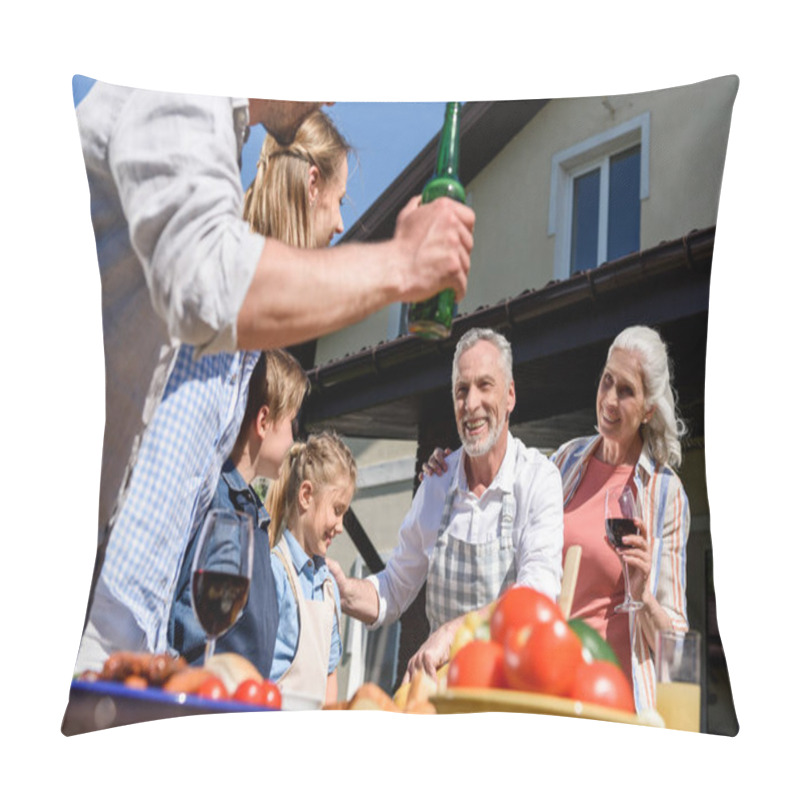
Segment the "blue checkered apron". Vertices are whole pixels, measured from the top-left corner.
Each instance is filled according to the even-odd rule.
[[[504,494],[498,536],[487,542],[474,544],[450,537],[447,530],[457,489],[457,482],[455,478],[447,494],[435,545],[429,561],[426,595],[426,614],[433,631],[445,623],[463,614],[486,605],[494,600],[516,580],[515,552],[511,533],[516,509],[515,499],[512,493]]]

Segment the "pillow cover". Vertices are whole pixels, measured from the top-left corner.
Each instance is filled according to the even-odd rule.
[[[505,333],[513,347],[517,400],[510,431],[524,443],[548,453],[594,429],[596,383],[610,342],[621,329],[638,324],[656,327],[669,346],[680,410],[689,426],[679,473],[692,512],[687,547],[675,552],[680,611],[703,641],[700,731],[734,735],[738,729],[716,617],[704,463],[704,377],[711,263],[724,160],[737,79],[726,77],[692,85],[630,95],[468,103],[462,108],[460,177],[476,217],[469,290],[459,309],[451,342],[471,327],[490,327]],[[163,667],[134,657],[98,682],[79,676],[89,664],[98,673],[109,651],[167,652],[171,586],[189,538],[216,487],[219,470],[235,444],[251,365],[245,354],[233,354],[235,317],[261,242],[235,224],[236,258],[224,247],[204,253],[208,263],[225,262],[226,280],[215,280],[203,266],[184,265],[193,282],[187,287],[171,270],[205,223],[206,195],[230,217],[241,214],[241,193],[253,177],[263,134],[247,129],[246,104],[229,98],[168,96],[76,80],[76,105],[89,182],[103,293],[107,402],[101,497],[98,570],[90,592],[92,610],[63,727],[66,735],[148,719],[244,708],[204,697],[163,695],[160,677],[122,674]],[[423,346],[405,333],[402,308],[395,305],[293,351],[314,380],[301,420],[306,431],[329,426],[350,437],[375,441],[361,456],[362,487],[347,529],[356,545],[339,539],[330,554],[346,568],[392,548],[412,497],[412,479],[435,445],[456,446],[449,391],[452,346]],[[442,104],[340,104],[325,110],[356,148],[381,115],[398,114],[410,121],[424,115],[425,132],[398,166],[399,176],[347,225],[343,242],[390,238],[398,213],[429,177],[435,159]],[[416,604],[406,612],[388,665],[365,663],[370,632],[360,630],[362,650],[346,653],[349,670],[339,676],[340,698],[348,700],[369,675],[391,696],[407,660],[428,634],[424,611]],[[174,421],[192,413],[201,383],[203,402],[230,415],[194,429],[190,442]],[[179,307],[206,292],[212,320],[197,326]],[[367,480],[385,460],[392,464],[395,478]],[[499,709],[547,711],[525,702]],[[357,105],[362,126],[347,127]],[[359,171],[366,176],[371,164],[361,153]],[[357,623],[342,618],[342,638]],[[228,691],[244,678],[227,676]]]

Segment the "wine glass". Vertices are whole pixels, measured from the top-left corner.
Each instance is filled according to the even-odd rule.
[[[633,493],[628,485],[618,487],[607,489],[605,501],[605,526],[607,539],[615,548],[626,549],[631,546],[622,543],[622,536],[639,533],[633,520],[637,515],[637,504]],[[615,612],[621,613],[635,611],[643,607],[643,603],[632,598],[630,590],[628,565],[620,556],[623,572],[625,588],[625,597],[624,602],[615,608]]]
[[[217,637],[224,633],[237,621],[243,610],[247,600],[252,572],[254,542],[252,521],[250,517],[240,512],[227,509],[212,509],[206,517],[192,564],[192,605],[195,615],[206,633],[205,664],[213,654]]]

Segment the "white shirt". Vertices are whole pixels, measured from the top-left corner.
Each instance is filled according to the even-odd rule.
[[[457,489],[447,531],[449,536],[474,544],[483,543],[499,535],[503,494],[514,493],[516,512],[512,530],[515,551],[516,583],[532,586],[555,600],[560,591],[562,570],[563,526],[562,482],[558,470],[536,448],[528,448],[509,433],[505,457],[495,478],[479,498],[468,489],[464,464],[465,455],[462,447],[447,458],[448,470],[443,475],[426,477],[420,486],[399,532],[399,541],[384,570],[367,578],[376,587],[379,598],[379,615],[372,628],[397,620],[415,598],[427,578],[429,563],[441,521],[446,495],[455,477]]]
[[[243,190],[237,158],[242,133],[247,124],[247,101],[136,90],[97,82],[76,109],[91,198],[91,209],[101,278],[106,381],[106,419],[101,478],[99,529],[104,530],[140,434],[159,402],[181,341],[196,346],[198,355],[236,350],[236,319],[264,245],[264,238],[252,233],[242,217]],[[234,109],[240,109],[234,125]]]

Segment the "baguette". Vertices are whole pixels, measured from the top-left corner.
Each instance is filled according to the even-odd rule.
[[[401,710],[386,693],[380,687],[373,683],[366,683],[358,689],[348,704],[348,710],[380,710],[385,711],[400,712]]]
[[[431,694],[435,693],[437,687],[436,680],[430,676],[423,670],[417,670],[411,679],[406,706],[427,701]]]
[[[203,668],[197,667],[188,667],[173,674],[161,687],[164,691],[177,694],[184,693],[190,694],[196,692],[203,683],[211,677],[216,677],[214,673]]]
[[[425,700],[417,700],[413,702],[409,702],[404,709],[404,713],[417,714],[437,714],[436,707],[427,699]]]
[[[253,679],[261,683],[264,679],[256,667],[245,657],[233,652],[222,652],[214,655],[205,662],[204,668],[217,676],[224,684],[229,694],[233,694],[241,683],[247,679]]]

